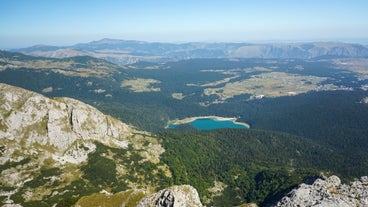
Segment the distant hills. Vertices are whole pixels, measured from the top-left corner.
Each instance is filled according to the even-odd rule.
[[[0,51],[0,72],[7,69],[18,70],[16,69],[26,68],[38,71],[38,70],[42,70],[44,72],[53,72],[63,74],[67,76],[78,76],[82,77],[93,76],[97,76],[101,77],[112,73],[120,71],[123,66],[119,66],[111,63],[102,59],[99,59],[88,56],[75,56],[57,59],[55,58],[35,57],[16,52]]]
[[[289,43],[261,44],[239,43],[209,43],[197,42],[176,44],[172,43],[149,42],[129,40],[107,39],[78,44],[70,46],[64,46],[60,47],[54,46],[40,45],[14,50],[13,51],[35,56],[62,58],[78,56],[90,56],[104,59],[111,62],[119,64],[128,64],[140,61],[151,61],[155,62],[172,61],[197,58],[271,58],[294,59],[331,58],[337,58],[346,57],[350,58],[363,57],[368,57],[368,46],[358,44],[334,42]]]

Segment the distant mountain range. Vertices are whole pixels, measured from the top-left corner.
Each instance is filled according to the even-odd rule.
[[[351,58],[362,57],[368,57],[368,46],[359,44],[332,42],[293,43],[261,44],[237,43],[205,43],[201,42],[176,44],[172,43],[148,42],[129,40],[107,39],[68,46],[57,47],[57,46],[38,45],[26,48],[18,49],[13,50],[13,51],[35,56],[62,58],[78,56],[90,56],[104,59],[111,62],[119,64],[128,64],[140,61],[151,61],[155,62],[170,61],[198,58],[271,58],[294,59],[328,58],[345,57]]]

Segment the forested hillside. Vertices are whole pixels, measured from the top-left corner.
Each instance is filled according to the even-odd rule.
[[[299,183],[318,176],[322,172],[328,173],[332,172],[347,176],[344,172],[342,155],[331,148],[322,146],[304,138],[282,133],[242,129],[225,129],[210,131],[198,131],[186,127],[181,130],[171,130],[160,133],[166,151],[163,155],[163,162],[169,165],[173,175],[173,183],[178,184],[191,184],[197,189],[202,197],[203,202],[210,201],[211,205],[222,206],[233,206],[248,202],[256,202],[263,206],[271,203],[285,192]],[[214,186],[221,189],[218,195],[211,190]]]

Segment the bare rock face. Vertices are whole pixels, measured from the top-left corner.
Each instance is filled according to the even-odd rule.
[[[295,206],[306,207],[340,207],[363,206],[368,206],[368,177],[366,176],[349,184],[341,184],[340,179],[336,176],[331,176],[325,180],[321,179],[317,179],[312,185],[302,184],[296,189],[292,190],[288,195],[284,197],[277,203],[276,207],[291,207]]]
[[[187,185],[183,185],[181,186],[173,186],[166,189],[164,189],[152,195],[142,199],[138,204],[137,207],[202,207],[202,205],[200,201],[198,193],[194,187]]]
[[[0,83],[0,145],[1,149],[0,164],[8,162],[18,162],[26,157],[30,155],[37,155],[42,163],[43,159],[51,158],[55,161],[61,164],[70,163],[77,164],[86,160],[90,152],[94,151],[96,147],[94,143],[98,142],[110,147],[121,148],[127,148],[130,144],[135,149],[142,149],[140,154],[144,159],[158,164],[160,154],[165,151],[157,141],[150,137],[149,133],[140,131],[110,116],[105,115],[101,112],[89,105],[74,99],[68,98],[56,98],[52,99],[36,93],[16,87]],[[151,143],[146,147],[141,144],[147,141]]]
[[[89,105],[83,103],[74,99],[66,98],[50,99],[39,94],[15,87],[4,84],[0,84],[0,127],[0,136],[5,147],[3,154],[10,155],[17,151],[27,154],[40,153],[35,146],[44,146],[43,152],[46,151],[52,152],[52,158],[62,163],[68,162],[75,163],[79,163],[85,160],[85,155],[94,150],[94,146],[93,141],[98,141],[108,146],[112,146],[122,148],[126,148],[129,142],[127,138],[130,136],[133,131],[131,127],[113,118],[102,113]],[[12,157],[3,156],[0,160],[0,164],[4,164],[7,161],[11,161]]]

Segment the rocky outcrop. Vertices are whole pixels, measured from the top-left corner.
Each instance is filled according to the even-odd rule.
[[[160,162],[160,155],[165,151],[156,138],[152,137],[150,133],[141,131],[118,120],[106,115],[89,105],[71,98],[49,98],[33,92],[16,87],[0,83],[0,204],[13,205],[19,204],[23,205],[28,202],[41,202],[51,197],[57,201],[63,197],[65,192],[79,194],[77,186],[69,189],[69,185],[81,183],[91,183],[103,189],[107,178],[112,182],[127,177],[132,178],[124,180],[125,189],[136,189],[137,187],[150,189],[157,184],[153,182],[146,183],[144,179],[147,174],[153,175],[157,174],[159,169],[167,176],[171,176],[168,166]],[[138,165],[150,165],[150,170],[137,172],[133,169]],[[100,172],[95,173],[99,179],[99,183],[92,181],[96,169]],[[93,175],[86,180],[86,174]],[[54,204],[50,201],[50,207]],[[102,176],[109,173],[109,176]]]
[[[82,162],[87,159],[87,154],[95,149],[95,141],[111,147],[122,148],[127,148],[129,144],[135,149],[141,149],[145,147],[141,144],[147,141],[150,143],[144,150],[140,150],[140,154],[144,159],[155,163],[159,162],[159,156],[165,150],[151,138],[149,133],[140,131],[110,116],[105,115],[101,112],[89,105],[71,98],[57,98],[51,99],[39,94],[16,87],[0,83],[0,138],[1,150],[0,165],[9,162],[17,162],[28,155],[34,155],[51,157],[56,161],[62,164],[67,162],[76,164]],[[21,159],[19,155],[24,155]],[[18,156],[11,156],[15,154]]]
[[[142,199],[138,204],[137,207],[202,207],[202,206],[197,190],[191,186],[187,185],[184,185],[180,186],[173,186],[162,190],[152,195]]]
[[[109,116],[107,116],[90,106],[74,99],[64,98],[51,99],[35,93],[4,84],[0,84],[0,110],[1,124],[0,136],[3,142],[11,142],[13,146],[5,145],[4,153],[9,155],[16,151],[21,151],[26,152],[32,149],[36,145],[44,146],[51,150],[54,159],[60,162],[70,162],[77,163],[82,162],[86,156],[84,155],[94,149],[93,141],[97,141],[109,146],[124,148],[128,147],[128,138],[134,130],[129,126]],[[8,161],[7,156],[2,156],[0,160],[0,165]]]
[[[301,184],[298,188],[291,191],[288,195],[284,197],[277,203],[276,207],[292,207],[296,206],[303,207],[335,207],[368,206],[368,177],[366,176],[361,178],[349,184],[341,184],[340,178],[336,176],[331,176],[326,179],[317,179],[314,183],[310,185],[306,184]]]

